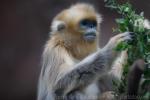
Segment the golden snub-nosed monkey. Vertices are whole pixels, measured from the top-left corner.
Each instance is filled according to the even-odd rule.
[[[131,40],[133,34],[128,32],[114,36],[109,41],[103,48],[99,49],[98,44],[98,37],[100,34],[100,24],[102,20],[101,15],[97,13],[95,9],[89,4],[81,3],[74,5],[69,8],[62,11],[53,19],[51,27],[51,32],[50,37],[45,46],[43,54],[43,63],[39,81],[38,92],[38,100],[98,100],[101,95],[102,94],[107,91],[110,91],[112,87],[110,83],[111,78],[118,77],[118,75],[111,75],[117,70],[112,70],[112,63],[120,53],[113,50],[119,42]],[[122,72],[116,72],[120,75]],[[116,69],[120,70],[121,68]]]

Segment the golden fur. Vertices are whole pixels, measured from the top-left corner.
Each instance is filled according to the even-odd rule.
[[[98,40],[97,39],[93,42],[89,42],[85,41],[82,37],[83,30],[80,30],[79,27],[79,21],[83,20],[81,19],[86,19],[97,20],[98,24],[97,29],[99,32],[99,25],[101,22],[102,18],[97,13],[91,5],[83,4],[77,4],[74,6],[70,6],[72,7],[68,9],[63,11],[53,19],[56,21],[63,21],[65,23],[66,27],[65,31],[63,31],[63,34],[58,32],[52,33],[54,35],[50,36],[54,39],[52,39],[47,43],[49,44],[50,42],[50,45],[52,41],[55,41],[56,44],[61,45],[61,47],[64,47],[75,59],[79,59],[80,60],[84,58],[88,55],[96,51],[98,47],[97,48],[97,44]],[[96,34],[99,35],[99,33]]]

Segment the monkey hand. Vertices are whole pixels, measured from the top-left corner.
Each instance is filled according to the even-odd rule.
[[[132,40],[134,36],[134,33],[132,32],[124,32],[126,33],[119,34],[112,37],[103,49],[105,51],[105,55],[106,53],[109,60],[110,59],[109,61],[113,61],[115,58],[115,56],[116,58],[119,53],[120,55],[120,52],[117,52],[115,49],[117,45],[121,42],[127,42]]]

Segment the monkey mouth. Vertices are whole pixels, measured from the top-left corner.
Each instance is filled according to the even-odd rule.
[[[94,41],[96,38],[96,34],[94,33],[86,33],[88,34],[84,34],[84,39],[87,41]]]

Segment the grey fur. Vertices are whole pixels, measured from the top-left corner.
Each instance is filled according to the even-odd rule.
[[[89,100],[94,99],[92,100],[97,100],[99,96],[103,93],[103,90],[106,91],[110,91],[112,87],[111,84],[106,84],[104,83],[108,83],[107,78],[103,77],[106,75],[108,76],[108,80],[109,80],[113,79],[112,75],[111,73],[109,77],[109,72],[111,69],[112,63],[115,59],[119,53],[115,51],[114,50],[115,47],[119,42],[128,40],[132,39],[129,33],[124,33],[113,37],[103,49],[101,49],[94,53],[88,56],[84,59],[78,63],[73,65],[70,68],[72,69],[67,69],[66,71],[62,71],[61,67],[59,66],[68,66],[65,62],[66,57],[70,57],[70,56],[65,49],[58,45],[51,45],[50,47],[48,43],[43,54],[43,65],[40,77],[39,84],[38,100]],[[94,88],[99,90],[97,92],[93,93],[93,97],[88,96],[90,91],[87,91],[89,86],[91,85],[93,84]],[[104,87],[106,89],[101,90],[100,85]],[[70,59],[72,58],[67,58]]]

